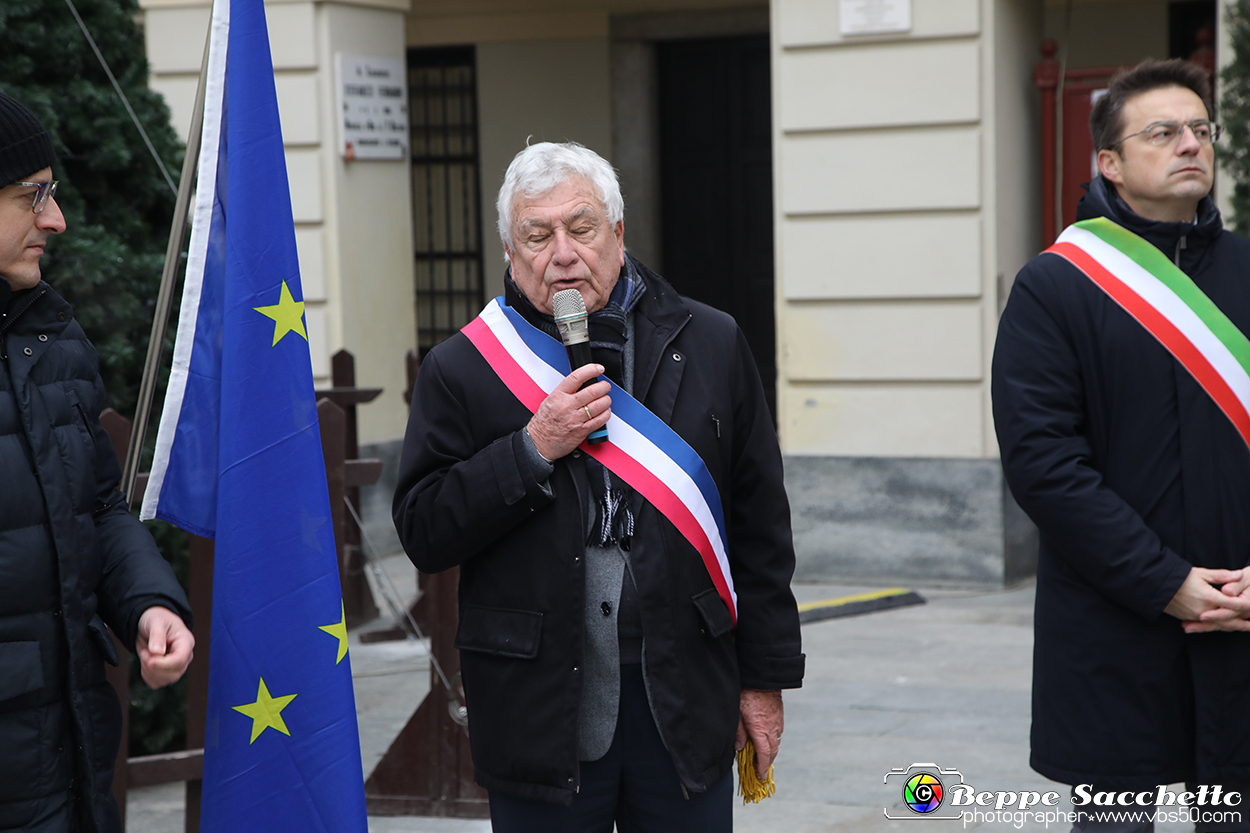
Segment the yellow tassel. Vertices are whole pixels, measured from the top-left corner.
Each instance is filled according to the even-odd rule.
[[[752,741],[748,739],[744,748],[736,753],[739,779],[739,793],[743,798],[744,805],[750,803],[757,803],[763,799],[775,795],[776,788],[773,779],[773,766],[770,765],[763,782],[759,779],[756,769],[756,751]]]

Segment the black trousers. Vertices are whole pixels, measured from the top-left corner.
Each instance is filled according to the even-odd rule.
[[[609,750],[600,760],[580,763],[580,788],[571,805],[563,806],[490,794],[492,829],[498,833],[611,833],[614,823],[620,833],[732,833],[733,775],[731,771],[707,792],[684,794],[679,778],[652,718],[640,665],[621,665],[621,697],[617,725]]]

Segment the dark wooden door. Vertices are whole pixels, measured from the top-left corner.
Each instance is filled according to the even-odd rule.
[[[757,363],[775,422],[776,370],[774,296],[769,44],[767,35],[663,42],[658,45],[662,255],[664,275],[679,292],[732,314],[743,331]]]

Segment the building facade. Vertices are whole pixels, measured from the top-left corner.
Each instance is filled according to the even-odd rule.
[[[929,581],[1002,585],[1032,573],[1035,535],[1004,489],[991,420],[989,370],[997,319],[1016,271],[1042,247],[1041,98],[1032,78],[1044,37],[1056,39],[1066,67],[1124,65],[1178,53],[1203,17],[1218,18],[1217,2],[1130,0],[642,0],[267,0],[267,10],[297,230],[315,376],[328,385],[329,356],[344,346],[357,356],[357,383],[386,388],[383,398],[360,409],[361,442],[375,455],[394,461],[404,427],[404,354],[428,347],[467,321],[485,299],[501,293],[504,261],[495,229],[495,194],[508,161],[528,141],[579,140],[618,167],[626,199],[626,246],[686,293],[734,313],[748,338],[770,391],[793,503],[800,580]],[[351,159],[342,146],[340,55],[367,56],[406,65],[411,143],[407,160]],[[153,87],[166,95],[180,130],[188,124],[208,16],[208,0],[141,0]],[[380,485],[366,501],[373,539],[388,542],[389,493]]]

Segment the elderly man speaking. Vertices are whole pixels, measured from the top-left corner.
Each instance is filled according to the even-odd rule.
[[[511,162],[498,198],[499,230],[510,263],[505,304],[496,299],[466,328],[431,351],[417,379],[393,512],[402,543],[417,568],[431,572],[461,566],[458,634],[476,780],[489,791],[493,828],[498,831],[658,831],[730,831],[733,753],[752,739],[759,776],[765,775],[777,752],[783,726],[781,689],[800,687],[804,668],[796,604],[789,587],[795,560],[779,448],[754,360],[732,317],[686,298],[624,251],[623,200],[614,171],[602,158],[580,145],[540,143],[527,147]],[[553,295],[576,289],[588,309],[592,363],[570,369],[553,315]],[[607,426],[608,442],[586,442],[591,433]]]

